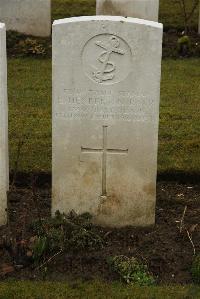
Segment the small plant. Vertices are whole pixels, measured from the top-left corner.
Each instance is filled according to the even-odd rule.
[[[11,31],[10,30],[7,34],[7,42],[8,54],[10,54],[13,56],[18,56],[22,57],[27,56],[44,57],[50,54],[51,50],[51,47],[50,40],[46,38],[47,39],[36,37],[28,36]]]
[[[185,35],[179,38],[177,44],[178,42],[178,51],[179,55],[184,56],[188,56],[190,54],[191,50],[191,41],[189,37]]]
[[[47,249],[47,238],[45,237],[38,237],[36,240],[35,244],[33,248],[33,258],[36,263],[40,261],[41,258],[44,254]]]
[[[40,55],[44,56],[46,54],[46,50],[44,46],[36,40],[32,38],[26,38],[26,39],[21,41],[18,43],[18,47],[22,49],[21,50],[24,54],[31,55]]]
[[[51,218],[37,221],[32,224],[32,229],[36,235],[34,243],[32,247],[33,255],[33,260],[37,263],[50,255],[54,255],[58,252],[70,252],[74,253],[86,250],[92,250],[101,249],[103,246],[103,241],[101,237],[96,233],[94,227],[91,222],[91,216],[87,213],[81,215],[77,215],[74,211],[67,215],[57,212],[54,218]]]
[[[193,262],[192,267],[191,273],[192,272],[193,281],[198,284],[200,284],[200,254],[199,254],[194,258]]]
[[[125,256],[116,256],[109,259],[108,262],[110,265],[112,270],[119,274],[120,278],[124,281],[129,284],[138,284],[142,286],[143,285],[151,285],[155,283],[155,281],[153,277],[149,272],[146,265],[144,265],[141,263],[139,263],[137,259],[133,257],[129,258]]]

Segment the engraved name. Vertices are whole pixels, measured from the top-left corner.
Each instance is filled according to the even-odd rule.
[[[75,119],[110,120],[143,121],[153,121],[156,115],[155,111],[156,111],[155,101],[148,96],[136,94],[130,91],[123,91],[115,92],[111,90],[76,90],[66,89],[64,96],[58,98],[58,104],[56,107],[56,111],[55,116],[58,118]]]

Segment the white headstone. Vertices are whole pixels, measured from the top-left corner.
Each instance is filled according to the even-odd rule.
[[[96,0],[96,14],[99,15],[109,15],[118,16],[131,17],[144,19],[154,21],[158,21],[159,5],[159,0]]]
[[[19,32],[24,34],[36,36],[43,36],[41,37],[49,36],[51,32],[51,0],[0,0],[0,21],[5,22],[7,30],[11,30]]]
[[[7,94],[7,79],[6,46],[6,30],[4,24],[0,23],[0,225],[6,224],[6,216],[7,198],[7,194],[9,180],[8,178],[9,174],[8,167],[8,135],[7,137],[8,131],[8,117]]]
[[[107,16],[97,16],[66,19],[55,21],[53,27],[53,191],[52,214],[59,210],[66,213],[74,209],[77,213],[90,212],[94,217],[95,223],[108,226],[118,226],[133,225],[142,226],[154,224],[156,192],[157,153],[159,110],[161,62],[162,42],[162,24],[138,19]]]

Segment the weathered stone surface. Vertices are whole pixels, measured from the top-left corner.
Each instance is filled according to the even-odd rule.
[[[8,118],[7,95],[7,83],[6,50],[6,32],[4,24],[0,23],[0,225],[6,224],[6,216],[7,198],[6,193],[8,188],[9,178],[8,180],[9,175],[8,170],[8,138],[7,134],[8,130]]]
[[[157,157],[160,85],[162,40],[162,24],[138,19],[120,17],[104,16],[84,17],[67,19],[55,21],[53,27],[53,191],[52,214],[57,211],[66,212],[74,210],[78,213],[89,212],[94,215],[95,223],[108,226],[118,226],[133,225],[142,226],[154,224],[156,189]]]
[[[49,36],[51,32],[51,0],[0,0],[0,21],[5,23],[7,30],[11,30],[30,35],[37,36]]]
[[[108,15],[119,16],[130,17],[139,18],[152,21],[158,21],[159,5],[159,0],[96,0],[96,14],[99,15]]]

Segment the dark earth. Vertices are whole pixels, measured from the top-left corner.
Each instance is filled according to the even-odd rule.
[[[51,42],[51,38],[41,38],[23,35],[15,32],[9,31],[7,34],[7,49],[8,57],[24,57],[28,56],[42,58],[51,58],[52,47]],[[179,45],[179,39],[183,36],[183,32],[175,29],[170,29],[163,32],[163,58],[178,58],[182,57],[186,58],[193,57],[200,57],[200,37],[195,31],[191,31],[189,35],[189,44],[185,43]]]
[[[43,268],[34,267],[27,257],[28,253],[26,249],[26,245],[34,234],[30,229],[30,224],[38,218],[50,217],[51,196],[50,183],[50,178],[41,177],[37,180],[34,176],[27,178],[21,175],[11,187],[8,202],[8,226],[0,228],[0,279],[3,280],[8,278],[27,279],[51,279],[55,280],[78,279],[88,280],[94,278],[99,278],[111,281],[117,278],[115,274],[111,272],[107,262],[108,257],[118,255],[133,256],[146,263],[154,276],[159,283],[191,283],[192,279],[190,271],[194,253],[200,253],[200,185],[196,180],[189,182],[165,181],[159,180],[157,184],[156,226],[149,228],[140,228],[128,227],[120,229],[115,229],[96,227],[97,232],[105,241],[105,245],[103,249],[99,250],[77,253],[72,252],[59,254],[51,260]]]

